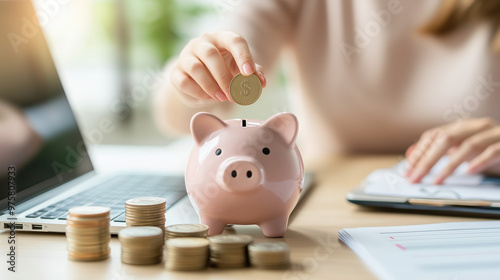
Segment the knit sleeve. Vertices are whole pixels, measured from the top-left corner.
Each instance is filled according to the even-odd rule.
[[[256,63],[263,66],[267,74],[274,70],[281,50],[290,40],[293,35],[295,29],[296,17],[301,4],[301,0],[226,0],[228,5],[219,7],[218,15],[223,21],[221,28],[235,32],[243,36],[247,40]]]

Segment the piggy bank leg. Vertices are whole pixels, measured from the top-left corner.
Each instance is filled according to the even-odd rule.
[[[200,216],[200,220],[201,224],[205,224],[205,225],[209,226],[208,234],[209,236],[214,235],[221,234],[223,231],[226,225],[226,223],[210,218],[202,216]]]
[[[281,217],[270,220],[265,221],[259,224],[258,224],[261,229],[263,233],[266,237],[280,237],[284,235],[286,233],[288,221],[288,216],[283,216],[285,217]]]

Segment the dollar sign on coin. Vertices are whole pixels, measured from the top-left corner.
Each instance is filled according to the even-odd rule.
[[[244,105],[248,105],[252,104],[258,100],[261,94],[262,90],[262,85],[260,79],[254,74],[249,76],[245,76],[240,73],[235,76],[232,80],[230,84],[230,93],[231,97],[237,104]]]
[[[250,90],[248,79],[246,79],[241,83],[242,91],[241,89],[240,94],[244,96],[245,97],[247,97],[250,93],[251,88]]]

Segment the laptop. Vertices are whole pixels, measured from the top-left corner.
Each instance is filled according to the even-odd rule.
[[[55,67],[31,1],[25,0],[0,1],[0,85],[0,187],[0,229],[9,229],[14,221],[16,231],[49,232],[65,232],[67,214],[69,209],[76,206],[95,205],[110,207],[110,230],[114,235],[126,226],[124,211],[125,201],[132,198],[147,196],[164,197],[167,202],[167,224],[180,223],[198,223],[199,219],[186,194],[183,176],[168,176],[161,174],[132,173],[100,174],[94,170],[85,143]],[[313,177],[308,174],[305,179],[301,199],[311,185]]]
[[[167,211],[171,216],[192,218],[179,220],[185,222],[197,222],[197,216],[187,198],[183,176],[168,176],[161,174],[98,174],[94,169],[85,144],[59,78],[31,1],[0,1],[0,85],[0,187],[0,229],[8,229],[13,221],[18,231],[65,232],[67,209],[82,205],[101,205],[110,207],[111,232],[116,233],[125,226],[124,203],[130,198],[146,196],[164,197],[167,201]],[[185,215],[189,211],[193,215]]]

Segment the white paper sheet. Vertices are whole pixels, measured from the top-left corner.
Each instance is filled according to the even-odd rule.
[[[344,229],[339,232],[339,238],[351,248],[374,272],[380,279],[414,279],[445,280],[500,279],[500,221],[489,221],[487,222],[472,222],[450,223],[387,227],[359,228]]]
[[[364,180],[364,191],[368,194],[390,196],[396,196],[422,198],[468,199],[475,200],[479,200],[500,201],[500,179],[491,178],[480,175],[470,175],[466,173],[466,165],[464,164],[459,167],[453,175],[448,178],[443,185],[433,185],[432,181],[437,173],[443,168],[447,161],[447,158],[443,158],[419,184],[411,184],[403,175],[406,169],[404,161],[393,167],[388,169],[380,169],[373,172]]]

